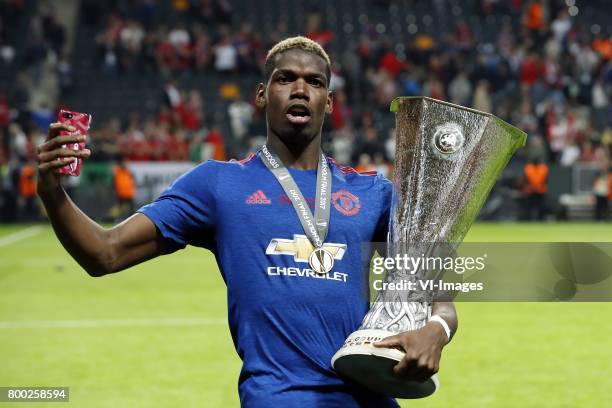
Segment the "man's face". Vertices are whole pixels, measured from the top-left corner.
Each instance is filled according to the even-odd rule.
[[[269,130],[281,139],[286,144],[300,144],[311,141],[320,133],[325,115],[331,112],[331,96],[327,88],[326,65],[324,59],[312,53],[298,49],[292,49],[275,56],[276,62],[267,84],[260,84],[257,91],[257,103],[261,108],[265,108],[267,121]]]

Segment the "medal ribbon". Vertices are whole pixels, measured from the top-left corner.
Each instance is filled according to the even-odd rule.
[[[327,235],[329,228],[331,197],[332,180],[330,175],[330,171],[326,157],[321,150],[317,170],[317,181],[315,203],[315,212],[314,217],[311,211],[299,188],[295,182],[289,171],[277,155],[265,145],[262,148],[262,158],[264,163],[278,181],[290,200],[297,214],[305,233],[312,245],[316,248],[321,248]]]

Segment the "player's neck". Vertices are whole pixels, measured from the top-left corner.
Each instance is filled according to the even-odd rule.
[[[307,170],[316,169],[318,164],[320,148],[321,135],[320,134],[308,143],[304,145],[298,144],[292,145],[288,145],[275,136],[268,136],[266,144],[277,154],[285,166],[296,169]]]

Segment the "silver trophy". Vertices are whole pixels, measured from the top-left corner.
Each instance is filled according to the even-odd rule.
[[[493,115],[425,97],[402,97],[394,100],[390,110],[396,114],[396,153],[390,226],[386,256],[394,258],[396,254],[412,256],[428,256],[452,253],[463,239],[479,212],[496,180],[515,151],[525,143],[526,134]],[[390,290],[380,291],[358,330],[352,333],[332,359],[332,365],[339,374],[380,394],[401,398],[421,398],[433,394],[439,387],[437,374],[424,382],[411,381],[394,375],[392,369],[403,357],[405,353],[397,349],[373,347],[372,343],[402,332],[419,329],[427,323],[431,313],[432,294],[421,291]],[[422,279],[429,271],[394,271],[387,272],[385,282]]]

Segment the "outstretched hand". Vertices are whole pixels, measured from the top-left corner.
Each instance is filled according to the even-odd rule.
[[[379,347],[397,348],[406,353],[401,361],[394,366],[393,370],[396,375],[417,381],[422,382],[429,378],[434,374],[438,372],[442,349],[449,341],[442,326],[435,322],[430,322],[423,327],[417,330],[404,332],[386,338],[372,345]]]
[[[53,188],[59,186],[59,174],[55,171],[79,158],[85,160],[91,155],[90,149],[76,150],[61,146],[73,143],[80,143],[85,141],[86,136],[81,134],[73,133],[63,136],[59,136],[61,131],[75,132],[76,130],[72,125],[60,123],[54,123],[49,126],[48,136],[45,142],[38,146],[37,150],[38,156],[38,182],[39,190],[48,190]]]

